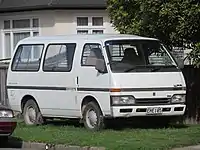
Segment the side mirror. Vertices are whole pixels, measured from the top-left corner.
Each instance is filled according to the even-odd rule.
[[[178,61],[177,59],[178,67],[181,69],[185,68],[184,67],[184,60],[183,59],[179,59]]]
[[[97,59],[95,67],[96,70],[98,70],[98,72],[102,73],[106,73],[107,72],[105,62],[103,59]]]

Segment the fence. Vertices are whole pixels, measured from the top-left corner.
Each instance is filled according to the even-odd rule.
[[[193,124],[200,123],[200,68],[195,68],[191,65],[187,65],[189,66],[185,66],[183,70],[182,70],[186,81],[187,89],[187,93],[186,102],[187,108],[185,116],[187,118],[186,120]]]
[[[187,103],[187,108],[185,116],[187,121],[189,121],[189,123],[199,123],[200,121],[200,68],[195,68],[192,66],[186,65],[188,66],[185,66],[183,70],[182,70],[186,81],[187,87],[187,97],[186,105]],[[7,97],[6,84],[7,71],[8,67],[8,63],[3,63],[5,64],[0,64],[0,99],[0,103],[7,106],[9,105],[9,102]]]
[[[2,63],[1,65],[0,63],[0,104],[7,106],[9,105],[9,102],[7,97],[6,84],[7,73],[8,65],[10,64],[6,63]]]

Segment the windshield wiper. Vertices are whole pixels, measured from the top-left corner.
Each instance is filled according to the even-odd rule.
[[[151,72],[155,72],[160,70],[162,67],[154,67],[156,68],[153,68],[152,67]]]
[[[144,65],[138,65],[134,66],[130,68],[129,68],[123,72],[129,72],[134,70],[140,67],[141,68],[146,68],[146,66]]]
[[[120,62],[109,62],[108,65],[115,65]]]

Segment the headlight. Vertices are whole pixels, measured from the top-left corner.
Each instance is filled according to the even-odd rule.
[[[111,105],[128,105],[135,104],[135,98],[132,96],[112,96],[111,99]]]
[[[185,103],[186,99],[186,95],[173,95],[171,99],[171,103]]]
[[[12,111],[8,110],[0,110],[0,118],[12,118],[14,116]]]

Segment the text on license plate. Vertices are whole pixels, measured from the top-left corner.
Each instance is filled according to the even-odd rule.
[[[147,115],[153,115],[162,114],[162,108],[160,107],[151,107],[147,108],[147,112],[146,110]]]

